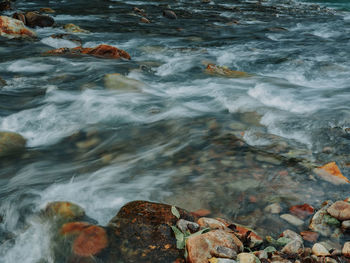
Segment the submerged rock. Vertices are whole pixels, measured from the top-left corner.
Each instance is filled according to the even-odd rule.
[[[122,58],[130,60],[131,58],[129,54],[125,51],[112,46],[106,45],[99,45],[99,46],[92,48],[85,48],[81,47],[71,48],[60,48],[52,50],[45,52],[46,55],[69,55],[74,56],[89,55],[102,58],[116,59],[120,59]]]
[[[142,87],[145,85],[141,82],[137,80],[129,78],[117,73],[113,73],[115,74],[106,74],[104,78],[104,84],[107,89],[116,90],[123,90],[140,91]]]
[[[37,36],[35,32],[27,28],[23,23],[23,22],[16,19],[5,16],[0,16],[0,36],[2,36],[11,39],[17,38],[28,39],[32,39],[37,37],[35,36]]]
[[[177,16],[174,11],[166,9],[167,10],[163,10],[163,16],[169,19],[177,19]]]
[[[250,77],[253,75],[247,74],[249,73],[239,71],[235,71],[223,66],[219,66],[212,64],[208,64],[205,70],[205,71],[207,74],[220,76],[231,78],[243,78]]]
[[[56,201],[58,202],[54,202],[48,203],[44,211],[44,214],[49,217],[57,218],[67,220],[67,221],[76,220],[81,218],[85,216],[85,212],[83,208],[76,204],[70,202],[62,201]]]
[[[166,204],[162,204],[144,201],[134,201],[123,206],[115,217],[110,222],[108,227],[113,233],[110,239],[111,244],[110,246],[111,252],[108,262],[114,262],[119,261],[132,263],[141,262],[163,263],[166,262],[180,262],[184,260],[184,250],[177,249],[176,244],[176,239],[173,231],[171,227],[176,225],[178,218],[174,216],[171,210],[172,206]],[[181,219],[194,222],[196,218],[183,209],[177,208]]]
[[[6,132],[2,131],[4,132],[0,132],[0,157],[6,156],[18,153],[23,151],[25,148],[26,143],[26,139],[24,138],[19,134],[12,132]]]
[[[54,34],[49,37],[56,39],[61,39],[69,41],[74,43],[78,46],[81,46],[82,44],[82,39],[76,35],[72,34]]]
[[[0,87],[7,85],[7,82],[0,77]]]
[[[311,206],[307,204],[302,204],[304,205],[296,205],[289,208],[291,209],[289,209],[291,213],[302,219],[304,219],[309,216],[313,214],[314,212],[314,208]]]
[[[55,13],[55,9],[54,11],[53,9],[48,7],[43,7],[45,8],[40,8],[40,10],[39,11],[43,13]]]
[[[90,33],[90,31],[83,29],[78,26],[74,24],[71,23],[69,24],[64,25],[64,30],[71,33]]]
[[[323,179],[336,185],[338,185],[350,183],[349,179],[344,176],[341,172],[339,168],[335,162],[331,162],[327,164],[317,168],[313,171]]]
[[[298,226],[302,226],[304,223],[305,222],[301,220],[297,217],[290,214],[284,214],[280,216],[280,217],[288,222],[293,225]]]

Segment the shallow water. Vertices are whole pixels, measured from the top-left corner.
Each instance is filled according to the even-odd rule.
[[[80,204],[89,216],[104,226],[124,203],[133,200],[142,199],[172,203],[190,210],[205,208],[217,215],[233,219],[250,226],[265,234],[278,234],[281,228],[292,227],[278,217],[266,214],[263,207],[278,201],[286,212],[291,205],[307,202],[317,207],[326,199],[343,199],[349,195],[349,186],[334,186],[312,174],[312,168],[335,160],[344,175],[349,177],[350,123],[349,48],[350,18],[349,5],[344,1],[322,1],[321,8],[316,1],[301,2],[291,1],[264,1],[260,7],[255,1],[212,1],[209,5],[197,1],[55,1],[17,2],[17,8],[23,11],[49,6],[57,11],[53,16],[58,26],[53,28],[36,29],[40,41],[26,42],[0,39],[0,76],[8,82],[0,91],[0,129],[21,133],[28,141],[28,148],[23,155],[3,159],[0,164],[0,214],[3,218],[0,229],[8,238],[0,239],[0,262],[55,262],[50,252],[49,227],[42,224],[35,215],[50,201],[66,200]],[[91,57],[73,58],[43,56],[44,52],[54,48],[75,46],[72,42],[49,38],[54,33],[65,33],[61,26],[72,22],[92,32],[79,35],[85,48],[104,43],[126,50],[132,57],[132,61],[110,60]],[[107,73],[120,73],[145,83],[141,92],[105,90],[103,78]],[[248,78],[231,79],[209,75],[204,72],[206,62],[253,74]],[[144,9],[152,23],[144,25],[132,10],[135,6]],[[170,20],[162,17],[162,11],[169,3],[180,19]]]

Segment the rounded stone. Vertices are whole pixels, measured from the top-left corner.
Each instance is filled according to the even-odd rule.
[[[327,211],[330,215],[341,221],[343,221],[350,220],[350,203],[342,201],[337,201],[328,208]]]

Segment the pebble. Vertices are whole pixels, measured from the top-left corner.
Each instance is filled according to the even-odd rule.
[[[223,230],[227,229],[226,225],[218,220],[212,218],[202,217],[197,222],[200,226],[204,228],[217,229],[223,229]]]
[[[264,211],[272,214],[277,214],[281,213],[282,209],[279,203],[274,203],[272,204],[271,204],[265,207]]]
[[[350,231],[350,220],[345,220],[347,221],[343,221],[341,225],[341,228],[343,232],[347,232]]]
[[[314,255],[319,257],[320,256],[330,256],[330,254],[328,250],[321,244],[319,243],[315,243],[317,244],[314,244],[312,248],[312,252]]]
[[[342,252],[342,254],[346,257],[350,258],[350,242],[346,242],[343,247]]]
[[[328,208],[327,211],[330,215],[339,220],[342,221],[350,220],[350,203],[342,201],[337,201]]]
[[[296,255],[303,251],[303,247],[304,247],[302,242],[298,240],[294,240],[290,242],[282,248],[281,252],[288,255]]]
[[[291,230],[287,229],[289,230],[285,230],[282,234],[281,236],[288,238],[292,240],[298,241],[302,243],[303,243],[303,240],[301,236],[295,232]]]
[[[253,254],[247,253],[241,253],[237,255],[238,262],[243,263],[256,263],[256,258]]]
[[[183,219],[179,219],[176,224],[179,229],[184,233],[188,231],[191,231],[189,232],[193,233],[198,231],[200,227],[199,224],[189,221]]]
[[[288,222],[293,225],[298,226],[302,226],[304,223],[304,221],[303,221],[297,217],[290,214],[284,214],[280,216],[280,217]]]

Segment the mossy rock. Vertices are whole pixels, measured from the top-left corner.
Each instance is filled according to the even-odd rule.
[[[12,132],[0,132],[0,157],[2,157],[22,152],[25,148],[26,143],[26,139],[24,138],[19,134]]]

